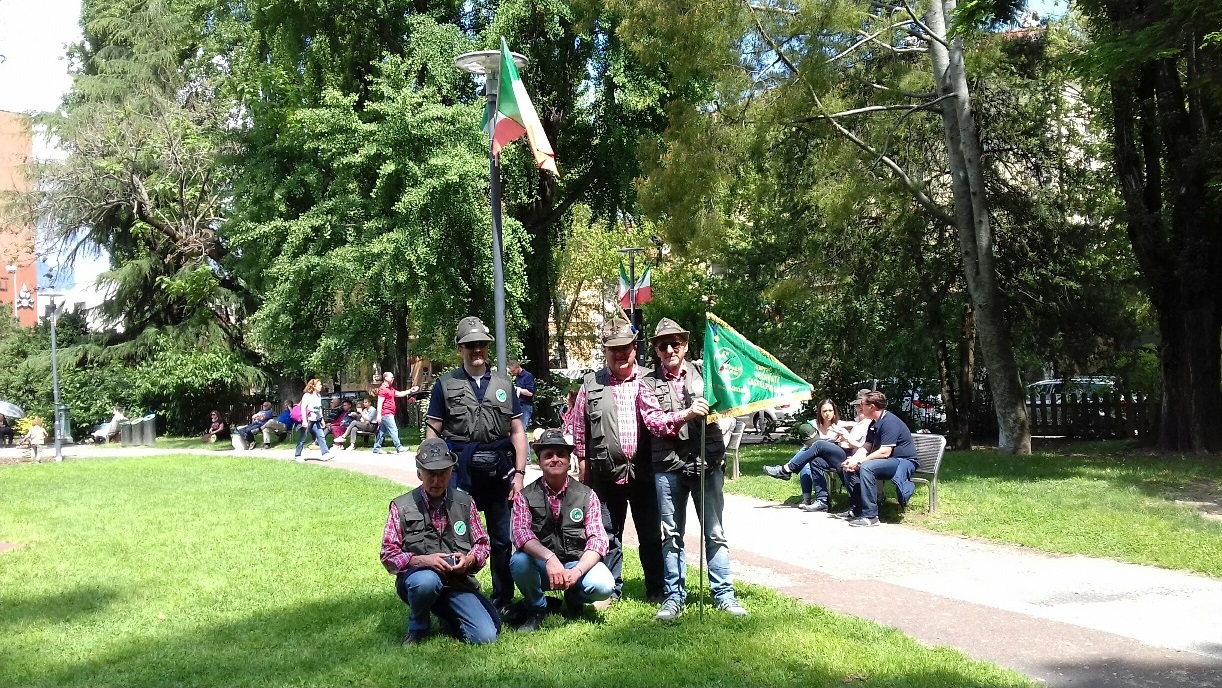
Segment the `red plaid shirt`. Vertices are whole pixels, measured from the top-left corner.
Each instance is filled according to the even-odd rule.
[[[653,435],[662,437],[674,435],[684,423],[682,412],[667,413],[661,409],[654,394],[640,382],[644,371],[635,367],[633,373],[626,379],[621,381],[611,374],[610,385],[615,403],[618,421],[618,433],[622,452],[630,459],[634,457],[639,443],[637,418],[638,414]],[[586,393],[584,385],[578,393],[570,419],[570,431],[574,438],[575,454],[582,459],[586,457],[586,432],[585,421]]]
[[[389,573],[396,575],[409,569],[413,554],[402,550],[403,534],[398,507],[392,501],[390,505],[388,518],[384,528],[380,559]],[[474,501],[472,501],[470,516],[468,520],[472,539],[474,544],[469,553],[477,562],[477,568],[483,568],[490,551],[489,538],[481,522]],[[449,525],[447,513],[444,506],[444,500],[440,500],[436,506],[432,505],[427,493],[422,491],[424,503],[432,523],[438,532],[443,532]]]
[[[606,557],[609,542],[602,520],[601,502],[592,489],[586,506],[585,531],[587,540],[585,550],[597,552],[601,557]],[[516,496],[512,507],[511,524],[511,540],[514,547],[520,550],[526,542],[539,539],[532,529],[532,518],[530,508],[520,491]],[[570,479],[566,478],[565,486],[558,492],[553,492],[547,483],[543,482],[544,492],[553,516],[558,519],[563,497],[568,488]]]

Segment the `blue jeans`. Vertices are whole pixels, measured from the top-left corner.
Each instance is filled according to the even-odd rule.
[[[311,421],[306,427],[302,429],[295,453],[295,457],[300,457],[304,449],[307,438],[312,434],[320,449],[324,456],[330,452],[325,437],[325,431],[319,421]]]
[[[520,549],[511,557],[510,566],[514,583],[522,594],[527,608],[542,611],[547,608],[544,591],[551,589],[547,576],[545,563],[539,561]],[[565,596],[577,603],[584,604],[607,599],[613,591],[615,581],[609,570],[602,562],[598,562],[571,588],[567,591]],[[563,565],[567,570],[576,566],[578,562],[574,561]]]
[[[533,405],[521,405],[521,419],[524,429],[529,428],[530,422],[533,415]]]
[[[654,476],[661,521],[665,593],[668,598],[686,601],[686,563],[684,551],[684,538],[688,499],[692,500],[703,529],[708,567],[711,594],[717,602],[734,598],[728,548],[722,524],[724,501],[723,490],[724,470],[710,470],[705,473],[705,505],[701,507],[699,477],[685,477],[679,472],[659,472]]]
[[[425,568],[411,568],[396,577],[396,592],[409,607],[409,633],[427,634],[431,627],[430,613],[434,613],[452,629],[457,638],[470,644],[483,644],[493,642],[497,637],[500,627],[500,622],[489,602],[478,592],[459,591],[445,587],[440,577],[435,571]]]
[[[825,470],[838,470],[847,457],[843,448],[832,442],[825,440],[818,440],[811,446],[800,449],[787,464],[791,472],[799,473],[803,494],[809,494],[813,486],[816,501],[828,503],[828,488],[824,474]]]
[[[383,415],[377,429],[372,449],[374,451],[380,451],[385,436],[389,435],[397,451],[401,451],[402,448],[396,421],[394,415]]]
[[[860,464],[856,472],[844,473],[845,485],[849,493],[853,508],[866,518],[878,518],[878,479],[888,480],[896,478],[898,474],[902,483],[915,469],[914,461],[904,458],[886,458],[884,459],[873,459]],[[901,492],[901,502],[906,503],[906,499]],[[911,490],[907,496],[911,497]]]

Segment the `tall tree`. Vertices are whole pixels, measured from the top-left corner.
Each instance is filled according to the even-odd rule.
[[[1158,446],[1167,450],[1212,451],[1222,449],[1222,350],[1222,293],[1216,282],[1222,267],[1222,95],[1222,5],[1204,0],[1082,0],[1079,4],[1089,17],[1094,39],[1087,71],[1110,89],[1110,110],[1114,149],[1114,165],[1124,202],[1128,234],[1157,317],[1160,338],[1159,349],[1163,386]]]

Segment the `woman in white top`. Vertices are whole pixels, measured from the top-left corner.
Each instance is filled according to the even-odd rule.
[[[301,461],[304,448],[307,439],[312,433],[322,453],[320,459],[328,462],[331,458],[325,436],[325,428],[323,424],[322,404],[320,395],[321,383],[318,379],[310,379],[306,384],[300,403],[302,418],[302,431],[296,449],[295,460]]]

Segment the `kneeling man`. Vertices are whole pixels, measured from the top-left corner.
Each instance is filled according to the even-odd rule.
[[[569,477],[570,458],[574,448],[573,440],[558,429],[546,430],[533,445],[543,476],[515,496],[511,518],[511,538],[517,551],[512,557],[510,566],[514,582],[523,595],[528,616],[517,630],[536,631],[548,613],[544,590],[564,590],[565,611],[572,616],[581,612],[583,604],[608,599],[614,588],[614,578],[602,560],[608,549],[608,538],[603,525],[603,507],[594,490]]]
[[[386,569],[396,577],[396,592],[410,608],[408,634],[402,639],[405,647],[418,643],[430,634],[432,613],[437,615],[443,631],[467,643],[480,644],[494,642],[500,630],[500,621],[490,601],[480,593],[480,585],[473,574],[483,567],[489,555],[489,541],[471,497],[464,492],[448,487],[456,458],[442,439],[427,439],[419,446],[416,458],[417,472],[423,485],[391,501],[380,556]]]

